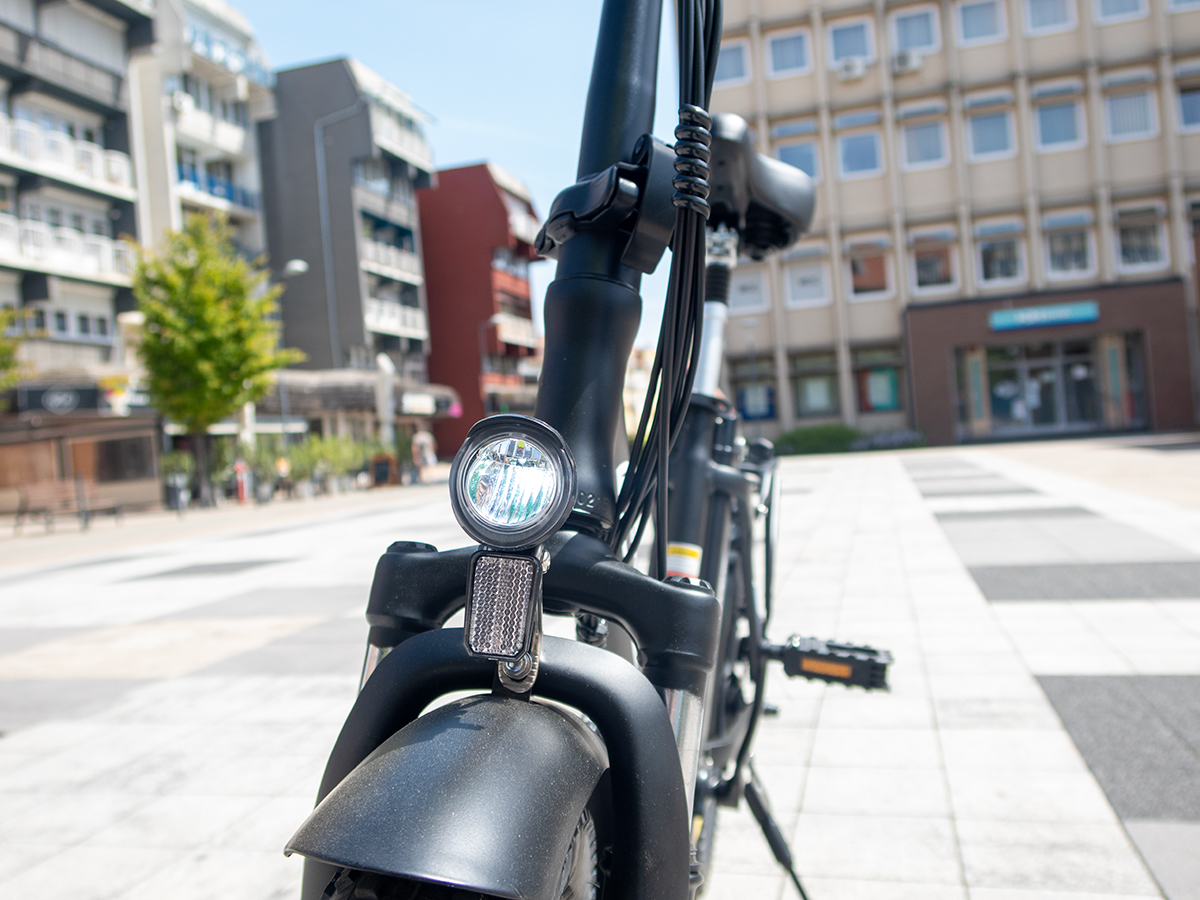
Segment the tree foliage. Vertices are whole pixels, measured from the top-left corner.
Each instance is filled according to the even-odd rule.
[[[280,286],[267,286],[268,271],[236,254],[227,222],[215,217],[191,215],[182,231],[171,233],[161,254],[140,249],[133,290],[145,319],[140,350],[152,401],[161,413],[184,426],[190,434],[203,434],[209,426],[235,413],[246,402],[259,400],[271,387],[271,372],[305,358],[299,350],[278,348],[279,325],[275,316]]]
[[[18,381],[20,374],[20,363],[18,357],[18,347],[23,335],[18,328],[20,321],[16,313],[11,309],[0,309],[0,390],[6,390]]]

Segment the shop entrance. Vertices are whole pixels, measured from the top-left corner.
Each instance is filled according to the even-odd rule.
[[[1011,436],[1092,431],[1107,428],[1135,428],[1144,425],[1141,346],[1139,335],[1112,335],[1099,338],[970,348],[959,351],[959,383],[964,390],[962,423],[973,436]]]

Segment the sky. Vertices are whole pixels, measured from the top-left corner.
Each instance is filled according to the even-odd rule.
[[[602,0],[389,0],[319,0],[230,0],[248,18],[274,69],[346,55],[355,57],[406,92],[431,119],[426,128],[437,168],[445,168],[487,160],[497,163],[529,186],[539,216],[544,216],[557,193],[574,182],[584,108]],[[669,143],[674,122],[676,67],[670,18],[664,24],[664,48],[660,51],[659,98],[654,132]],[[654,274],[643,279],[644,310],[637,346],[655,345],[670,261],[667,254]],[[553,260],[532,266],[531,277],[536,325],[541,330],[541,300],[555,270]]]

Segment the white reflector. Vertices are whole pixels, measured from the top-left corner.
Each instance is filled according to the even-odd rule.
[[[475,557],[471,580],[471,588],[467,610],[466,633],[466,649],[474,655],[500,659],[516,659],[528,650],[531,637],[537,581],[541,566],[538,561],[528,556],[505,556],[482,553]]]

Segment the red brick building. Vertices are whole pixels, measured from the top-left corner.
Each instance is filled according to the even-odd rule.
[[[539,341],[533,326],[527,267],[537,257],[532,246],[540,226],[524,184],[490,162],[439,171],[434,187],[418,191],[430,333],[429,380],[453,387],[462,399],[462,417],[440,421],[434,426],[440,457],[452,457],[475,421],[498,412],[532,412],[536,396],[536,381],[529,373],[529,359],[536,354]]]

